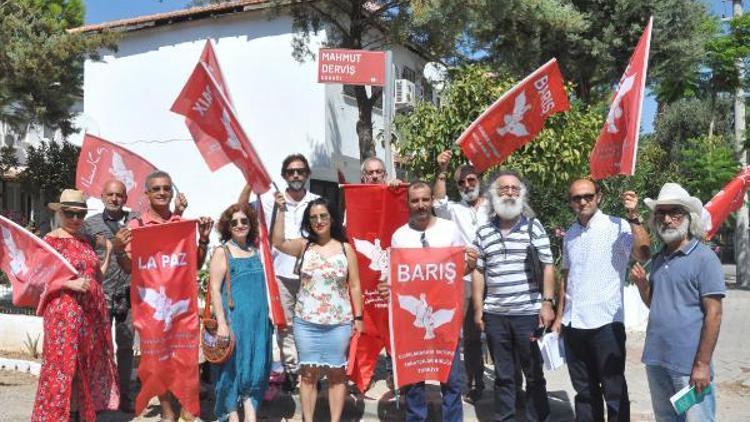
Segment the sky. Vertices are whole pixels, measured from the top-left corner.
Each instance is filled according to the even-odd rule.
[[[89,24],[105,22],[114,20],[182,9],[188,4],[190,0],[85,0],[86,10],[86,23]],[[642,118],[642,128],[644,133],[653,133],[653,125],[656,109],[656,103],[653,97],[647,96],[644,102]],[[713,13],[719,16],[732,14],[731,0],[701,0],[704,4],[708,5]]]

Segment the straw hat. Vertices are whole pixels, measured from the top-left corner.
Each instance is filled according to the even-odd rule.
[[[48,204],[48,207],[54,211],[57,211],[61,209],[80,210],[91,210],[87,206],[83,192],[79,190],[69,189],[62,190],[60,197],[59,202],[53,202]]]
[[[653,211],[658,205],[677,205],[683,207],[692,213],[696,213],[697,215],[701,215],[703,211],[703,205],[700,199],[689,195],[689,194],[681,185],[674,183],[665,183],[662,187],[656,200],[648,198],[644,199],[644,203]]]

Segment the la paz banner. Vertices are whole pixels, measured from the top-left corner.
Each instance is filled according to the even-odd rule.
[[[504,94],[475,120],[460,136],[456,142],[479,172],[502,162],[511,154],[522,146],[534,139],[543,128],[547,118],[556,113],[568,110],[570,107],[563,80],[556,59],[553,58],[524,79]]]
[[[78,159],[76,174],[76,187],[91,197],[100,198],[106,183],[111,180],[118,180],[124,184],[128,198],[126,204],[131,209],[142,211],[147,208],[148,204],[143,187],[147,176],[158,169],[146,159],[123,147],[96,136],[86,133]]]
[[[463,322],[464,282],[464,247],[449,247],[445,248],[392,248],[390,256],[390,300],[389,304],[391,353],[394,371],[394,382],[397,388],[428,380],[447,382],[454,359]]]
[[[42,315],[45,306],[50,296],[64,287],[65,282],[76,277],[78,272],[61,254],[44,241],[4,216],[0,216],[0,230],[2,234],[2,241],[0,245],[0,268],[7,276],[11,283],[12,291],[12,301],[15,306],[35,308],[37,315]]]
[[[364,333],[357,338],[357,342],[351,347],[347,373],[363,393],[369,385],[373,376],[379,353],[389,345],[388,334],[388,308],[387,301],[381,297],[377,290],[377,283],[388,278],[390,240],[395,230],[406,223],[408,219],[408,210],[405,187],[391,188],[383,184],[352,184],[342,186],[345,195],[347,235],[357,254],[363,303],[363,317]]]
[[[183,406],[194,415],[200,414],[198,365],[199,323],[197,300],[197,274],[196,219],[176,222],[142,227],[133,229],[131,256],[132,263],[131,296],[133,323],[139,335],[140,341],[141,358],[138,368],[138,375],[141,382],[141,389],[136,398],[135,406],[136,414],[141,414],[151,398],[171,391]]]

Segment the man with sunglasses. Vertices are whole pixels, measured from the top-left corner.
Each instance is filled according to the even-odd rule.
[[[488,200],[483,195],[480,176],[472,165],[466,164],[460,166],[455,170],[453,178],[461,199],[458,203],[448,199],[446,192],[447,169],[453,154],[449,149],[438,155],[437,160],[439,171],[434,186],[434,211],[438,217],[453,221],[458,227],[464,242],[469,245],[474,243],[476,232],[479,227],[487,222],[489,214]],[[484,366],[482,348],[481,334],[473,320],[474,316],[472,298],[471,273],[463,278],[465,283],[464,321],[462,334],[463,338],[464,365],[466,373],[468,391],[464,397],[465,402],[473,403],[481,398],[484,388]]]
[[[170,223],[182,220],[181,212],[187,207],[187,199],[181,193],[175,205],[175,212],[171,208],[171,203],[174,196],[174,186],[170,175],[163,171],[155,171],[147,176],[145,183],[145,193],[149,202],[149,207],[143,214],[130,220],[126,227],[130,229],[147,226]],[[197,269],[202,267],[206,257],[209,243],[209,236],[214,223],[210,217],[200,217],[198,223],[199,239],[197,253]],[[161,405],[161,420],[177,420],[177,415],[171,403],[170,393],[158,397]],[[132,235],[129,231],[121,236],[127,243],[125,247],[126,254],[122,256],[122,268],[129,273],[132,265],[130,257],[130,240]],[[182,418],[186,420],[193,420],[195,416],[187,414],[183,407]]]
[[[567,364],[573,387],[576,391],[575,410],[577,421],[603,421],[606,401],[607,421],[628,421],[630,417],[630,404],[624,373],[625,369],[624,286],[626,270],[631,256],[641,261],[648,260],[650,253],[650,240],[638,212],[638,197],[634,191],[626,191],[621,196],[625,212],[625,219],[604,214],[599,208],[602,198],[599,185],[590,179],[578,179],[570,185],[568,197],[570,206],[577,218],[564,237],[559,301],[554,330],[563,332]]]
[[[710,248],[702,242],[705,228],[701,216],[703,209],[702,202],[676,183],[665,183],[656,200],[646,198],[644,202],[651,209],[650,226],[665,245],[652,260],[650,275],[637,263],[631,271],[631,280],[638,286],[642,300],[650,308],[648,325],[642,359],[645,365],[654,413],[657,421],[715,421],[715,389],[713,388],[681,417],[676,414],[669,400],[675,393],[691,384],[699,395],[710,385],[713,374],[711,361],[720,330],[722,310],[722,300],[726,293],[724,274],[720,261]]]

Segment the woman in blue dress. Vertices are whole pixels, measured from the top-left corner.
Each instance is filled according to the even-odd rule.
[[[209,286],[218,327],[217,336],[235,335],[236,344],[232,357],[219,367],[219,374],[215,389],[216,395],[215,414],[219,420],[239,421],[238,407],[242,405],[244,412],[244,422],[256,422],[256,412],[262,401],[268,382],[272,360],[271,338],[272,331],[267,300],[264,273],[258,252],[255,246],[258,233],[258,221],[256,212],[246,203],[232,205],[223,212],[216,227],[225,246],[216,249],[211,260]],[[225,277],[228,270],[230,275],[231,293],[234,305],[232,310],[228,307]]]

